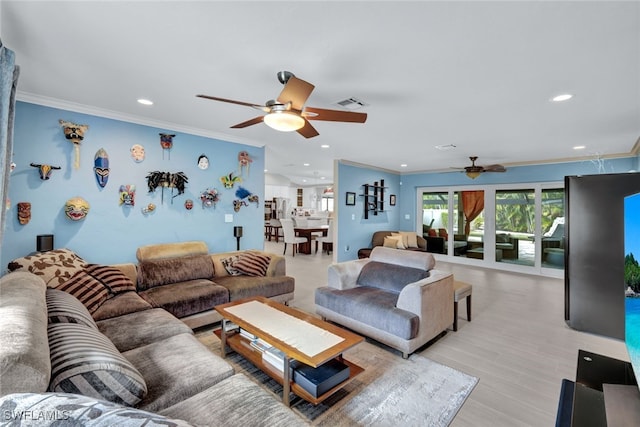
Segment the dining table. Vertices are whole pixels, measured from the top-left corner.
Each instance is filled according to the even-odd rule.
[[[298,245],[298,253],[311,254],[311,242],[313,238],[313,233],[322,232],[323,237],[327,235],[329,226],[327,225],[322,225],[320,226],[306,226],[294,227],[294,230],[297,236],[304,237],[308,240],[307,241]]]

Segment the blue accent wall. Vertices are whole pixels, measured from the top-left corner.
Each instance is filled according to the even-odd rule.
[[[18,166],[10,175],[9,186],[10,209],[2,241],[2,272],[9,261],[35,251],[37,234],[55,234],[55,248],[68,247],[89,262],[106,264],[135,261],[135,251],[140,246],[153,243],[204,240],[212,252],[236,250],[233,226],[244,226],[241,249],[263,249],[264,199],[264,148],[251,146],[116,120],[18,101],[15,118],[13,162]],[[149,193],[146,176],[151,171],[184,172],[188,178],[185,193],[178,196],[177,191],[167,188]],[[80,147],[80,169],[74,169],[74,146],[64,136],[59,119],[90,126]],[[253,160],[248,171],[244,170],[242,183],[225,190],[219,178],[232,172],[239,175],[238,152],[247,150]],[[76,196],[84,198],[91,206],[88,216],[83,221],[71,221],[64,213],[65,201]],[[110,164],[109,181],[104,189],[98,185],[93,169],[95,153],[102,147],[108,153]],[[238,185],[259,196],[259,203],[249,203],[235,212],[233,206]],[[135,207],[119,206],[119,187],[128,184],[136,185]],[[202,208],[200,193],[208,188],[217,188],[222,197],[215,208]],[[31,202],[32,217],[28,224],[20,225],[17,218],[17,202]],[[37,168],[29,166],[33,163],[61,166],[62,170],[54,170],[49,180],[41,180]],[[145,147],[146,159],[138,164],[130,156],[130,147],[138,143]],[[161,148],[159,133],[175,134],[172,150],[168,151]],[[196,164],[201,153],[208,157],[210,165],[206,170],[199,169]],[[141,210],[150,203],[156,204],[156,210],[146,216]],[[195,208],[186,211],[184,204],[187,199],[193,200]],[[225,214],[233,215],[233,222],[225,222]]]
[[[588,160],[573,162],[515,167],[510,167],[505,173],[484,173],[473,181],[461,172],[422,173],[398,175],[363,166],[359,167],[338,163],[338,218],[337,256],[338,262],[357,259],[357,249],[365,247],[369,247],[372,233],[379,230],[415,230],[416,220],[415,216],[418,211],[416,190],[421,187],[439,187],[476,185],[480,186],[535,182],[564,182],[564,176],[609,173],[625,173],[638,169],[638,157],[627,158]],[[398,194],[396,207],[384,207],[389,211],[370,220],[363,220],[363,198],[358,196],[356,206],[345,206],[345,192],[350,191],[362,194],[362,184],[371,182],[385,178],[385,185],[389,187],[388,194]],[[388,195],[385,191],[385,201],[388,205]],[[346,250],[347,245],[351,250]]]
[[[338,163],[338,179],[339,185],[335,187],[339,190],[336,196],[338,225],[338,236],[337,243],[334,248],[338,262],[357,259],[357,249],[369,247],[373,232],[380,230],[398,230],[400,210],[400,175],[372,168],[360,167],[342,163]],[[364,190],[363,184],[372,184],[384,180],[385,187],[384,194],[384,211],[374,215],[370,214],[368,219],[364,219],[364,199],[362,195]],[[346,192],[356,192],[356,206],[346,206]],[[392,194],[397,196],[397,202],[395,206],[390,206],[389,201]]]

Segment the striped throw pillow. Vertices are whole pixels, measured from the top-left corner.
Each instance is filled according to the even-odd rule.
[[[94,264],[90,264],[83,270],[87,273],[99,281],[108,288],[111,294],[116,295],[120,293],[131,291],[136,291],[136,286],[127,276],[123,274],[121,270],[116,267]]]
[[[78,394],[105,400],[124,405],[133,406],[140,402],[147,392],[147,388],[144,379],[137,369],[123,356],[119,352],[110,340],[100,332],[75,323],[60,323],[48,325],[48,333],[51,361],[51,380],[49,386],[49,391]]]
[[[110,297],[108,288],[92,276],[87,273],[83,270],[76,273],[68,280],[56,287],[56,289],[66,292],[74,296],[87,308],[90,313],[93,313]]]
[[[233,262],[233,268],[248,276],[265,276],[271,260],[270,256],[254,251],[248,251],[242,253],[237,260]]]
[[[79,300],[69,293],[56,289],[48,288],[46,292],[46,300],[48,316],[48,323],[75,323],[84,325],[92,328],[98,330],[96,323],[87,309]]]

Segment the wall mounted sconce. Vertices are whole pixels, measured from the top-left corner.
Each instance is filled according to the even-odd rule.
[[[44,235],[37,235],[36,240],[36,248],[37,252],[45,252],[53,250],[54,246],[54,235],[50,234]]]
[[[234,226],[234,228],[233,233],[234,231],[234,237],[236,237],[237,241],[237,250],[240,250],[240,239],[243,235],[243,227],[241,226]]]

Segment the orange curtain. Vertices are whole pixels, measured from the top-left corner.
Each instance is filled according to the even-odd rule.
[[[470,232],[470,224],[484,209],[484,190],[478,190],[476,191],[462,191],[461,194],[462,207],[465,218],[465,236],[468,236]]]

